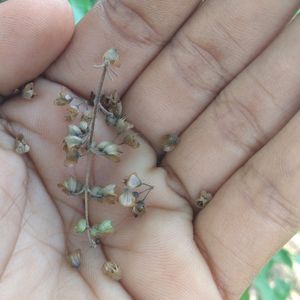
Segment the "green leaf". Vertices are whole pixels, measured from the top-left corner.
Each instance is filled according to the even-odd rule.
[[[74,18],[76,23],[78,23],[92,7],[95,4],[96,0],[69,0],[70,3],[73,9]]]
[[[272,272],[272,267],[276,264],[283,264],[292,269],[293,262],[290,254],[286,249],[282,249],[273,256],[272,258],[265,266],[254,280],[252,285],[258,290],[262,300],[270,300],[268,299],[277,300],[285,300],[289,294],[291,289],[291,285],[282,278],[279,277],[275,278],[275,283],[274,288],[271,288],[268,281],[270,273]]]
[[[276,253],[273,257],[272,259],[273,263],[283,263],[288,266],[291,267],[293,266],[293,262],[290,254],[286,249],[282,249]]]
[[[295,256],[294,254],[293,261],[295,262],[299,264],[300,264],[300,254],[296,254]]]
[[[250,299],[249,296],[249,287],[243,294],[240,299],[241,300],[249,300]]]
[[[277,278],[275,282],[274,293],[275,297],[278,297],[275,299],[281,299],[285,300],[289,295],[292,287],[290,286],[292,285],[284,281],[285,280],[281,278]]]

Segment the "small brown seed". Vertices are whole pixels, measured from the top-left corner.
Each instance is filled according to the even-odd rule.
[[[67,259],[71,267],[75,268],[79,268],[81,264],[81,250],[79,249],[77,249],[73,251],[68,254]]]
[[[106,275],[114,280],[118,281],[121,280],[122,274],[121,269],[119,265],[111,261],[108,261],[104,263],[102,269],[105,275]]]

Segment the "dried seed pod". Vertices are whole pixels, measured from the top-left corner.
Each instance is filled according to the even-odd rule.
[[[71,136],[75,136],[79,137],[82,136],[82,132],[80,128],[77,126],[73,124],[69,124],[71,125],[68,125],[68,135]]]
[[[91,187],[89,190],[89,194],[94,198],[100,199],[108,197],[116,198],[117,196],[117,194],[115,192],[116,185],[115,184],[111,184],[104,187],[96,186]]]
[[[26,153],[30,151],[30,147],[26,142],[23,135],[22,134],[18,134],[15,139],[15,147],[14,145],[15,150],[18,154],[22,154]]]
[[[213,197],[212,194],[206,191],[201,191],[199,196],[195,201],[196,205],[200,208],[202,209],[210,202]]]
[[[90,232],[93,237],[94,237],[105,234],[112,233],[114,230],[111,220],[105,220],[100,223],[92,227]]]
[[[114,280],[118,281],[121,280],[122,276],[122,272],[120,266],[114,262],[110,261],[108,261],[104,263],[102,269],[105,275],[106,275]]]
[[[60,92],[59,97],[54,100],[55,105],[62,106],[68,104],[70,104],[74,99],[75,98],[71,95],[64,92]]]
[[[137,199],[136,198],[135,194],[131,191],[127,189],[125,189],[123,193],[119,196],[119,202],[122,206],[127,207],[133,207],[135,204]]]
[[[72,148],[81,146],[83,143],[83,139],[80,137],[73,135],[69,135],[64,138],[64,142],[67,147],[68,150],[72,149]]]
[[[165,152],[169,152],[173,151],[180,141],[180,138],[175,134],[169,134],[165,136],[164,136],[162,140],[162,145],[164,153]]]
[[[119,162],[120,160],[120,156],[121,152],[119,149],[118,145],[112,143],[107,141],[102,141],[104,142],[99,143],[96,148],[97,148],[95,152],[94,146],[91,150],[96,154],[101,154],[115,162]]]
[[[126,186],[130,189],[133,189],[141,186],[142,184],[142,180],[138,177],[137,173],[133,173],[128,176],[128,177],[124,182]]]
[[[67,260],[69,263],[71,267],[75,268],[79,268],[81,264],[81,250],[79,249],[77,249],[71,252],[67,255]]]
[[[32,82],[28,83],[27,83],[22,90],[22,96],[24,99],[28,99],[29,100],[33,98],[33,97],[37,95],[35,91],[34,90],[34,83]]]
[[[107,66],[113,65],[114,66],[119,67],[120,65],[120,60],[119,55],[116,48],[111,48],[105,52],[103,56],[103,64]]]
[[[118,134],[123,133],[133,128],[134,126],[133,124],[127,121],[125,117],[118,117],[114,115],[107,115],[106,118],[106,123],[107,125],[115,128]]]
[[[71,167],[75,165],[78,161],[81,156],[79,150],[74,148],[75,149],[66,150],[66,157],[64,163],[65,166],[67,167]]]
[[[129,130],[133,128],[134,126],[133,124],[127,121],[125,117],[123,117],[118,119],[117,120],[117,121],[114,127],[115,127],[118,133],[122,133]]]
[[[74,121],[77,116],[78,116],[79,112],[78,108],[75,106],[70,106],[67,110],[67,116],[66,114],[65,119],[67,122],[71,122]]]
[[[138,148],[139,148],[140,144],[138,140],[137,141],[137,137],[136,134],[130,133],[124,137],[122,143],[120,144],[125,144],[135,149]]]
[[[58,184],[58,187],[62,189],[63,192],[69,195],[77,195],[83,192],[84,191],[83,186],[83,184],[78,181],[77,180],[77,179],[73,177],[69,177],[62,183]]]
[[[86,219],[80,219],[76,225],[74,226],[75,232],[80,233],[82,233],[86,231],[87,229],[87,223]]]
[[[108,126],[115,127],[116,124],[118,120],[118,118],[113,115],[107,115],[105,119],[106,123]]]
[[[82,133],[87,133],[89,130],[89,123],[85,121],[81,121],[79,124],[79,127]]]
[[[120,97],[117,91],[115,90],[111,95],[103,97],[103,100],[101,101],[104,107],[110,112],[117,118],[120,118],[122,115],[123,108],[122,107],[122,103],[120,99]]]
[[[136,217],[143,215],[145,212],[145,205],[144,201],[138,201],[134,206],[132,209],[132,212],[135,218]]]
[[[88,110],[84,112],[81,115],[81,121],[84,121],[88,123],[89,125],[91,122],[93,117],[93,113],[92,110]]]

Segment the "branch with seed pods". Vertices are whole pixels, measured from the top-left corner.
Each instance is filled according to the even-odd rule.
[[[116,192],[116,184],[110,184],[104,187],[95,185],[91,179],[91,171],[94,156],[102,156],[114,162],[119,162],[122,154],[121,147],[127,145],[133,148],[138,148],[139,144],[136,134],[132,131],[133,125],[123,116],[122,102],[116,90],[110,95],[103,95],[103,89],[106,76],[107,74],[110,78],[117,73],[112,68],[119,66],[119,56],[116,49],[112,48],[103,54],[102,64],[94,66],[102,70],[96,94],[91,93],[90,106],[88,102],[63,91],[59,95],[54,103],[59,106],[67,106],[67,114],[64,119],[70,123],[79,119],[77,124],[72,124],[68,125],[67,135],[64,139],[63,144],[63,149],[66,155],[65,166],[70,167],[75,165],[81,157],[86,157],[86,164],[85,179],[83,183],[71,176],[58,185],[61,190],[68,195],[77,196],[84,202],[84,216],[77,223],[74,228],[77,233],[86,233],[90,247],[96,247],[100,240],[101,236],[110,233],[114,231],[113,225],[110,219],[103,220],[96,224],[91,224],[89,216],[89,201],[95,200],[101,203],[106,202],[114,203],[117,201],[123,206],[131,209],[133,216],[137,217],[142,215],[145,211],[145,200],[154,187],[142,181],[139,177],[137,173],[130,174],[124,181],[123,192],[118,196]],[[94,140],[96,119],[99,112],[104,115],[107,126],[115,128],[116,135],[112,141],[102,141],[98,142]],[[121,278],[121,273],[120,268],[115,262],[107,262],[103,267],[104,273],[117,281]],[[81,251],[77,249],[69,253],[68,260],[71,265],[78,269],[80,265]],[[115,142],[119,139],[119,143]]]

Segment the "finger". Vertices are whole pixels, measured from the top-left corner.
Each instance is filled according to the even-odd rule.
[[[260,151],[243,167],[237,171],[233,177],[219,190],[212,202],[198,217],[195,225],[198,242],[210,259],[212,268],[218,279],[220,285],[230,299],[235,299],[247,286],[252,278],[273,254],[289,240],[296,232],[300,226],[300,205],[299,201],[300,161],[298,150],[300,146],[300,112],[292,119],[280,133]]]
[[[113,82],[107,83],[109,89],[112,87],[122,93],[145,66],[161,48],[164,44],[184,21],[198,4],[201,0],[187,0],[183,6],[181,0],[152,1],[142,0],[105,0],[98,3],[87,16],[78,26],[73,40],[67,50],[53,66],[49,70],[47,73],[48,78],[61,83],[76,91],[80,94],[87,97],[97,84],[98,76],[98,70],[92,66],[100,63],[103,53],[108,49],[112,47],[117,48],[120,53],[121,59],[121,67],[116,71],[120,74]]]
[[[16,88],[22,84],[34,78],[44,71],[62,51],[71,37],[73,29],[73,21],[71,9],[67,1],[63,0],[46,1],[30,0],[19,1],[15,0],[11,0],[0,4],[0,59],[1,63],[0,74],[0,94],[9,94]]]
[[[300,65],[300,47],[297,41],[300,32],[299,27],[300,19],[296,18],[294,22],[286,28],[268,49],[264,52],[228,86],[221,93],[213,103],[194,122],[183,134],[181,142],[175,150],[167,156],[166,163],[177,175],[184,184],[192,198],[196,198],[202,188],[213,192],[240,166],[256,151],[261,147],[290,119],[300,106],[299,98],[300,90],[298,79],[300,75],[299,63]]]
[[[207,2],[196,12],[176,35],[173,40],[161,53],[139,78],[125,96],[126,113],[134,122],[139,130],[145,134],[152,144],[159,148],[162,136],[169,133],[180,132],[190,124],[227,83],[231,81],[249,62],[255,58],[278,33],[282,27],[292,16],[300,1],[296,0],[283,2],[274,0],[253,1],[249,0],[245,1],[233,0],[221,1],[213,0]]]

